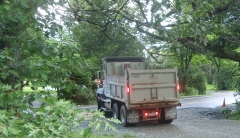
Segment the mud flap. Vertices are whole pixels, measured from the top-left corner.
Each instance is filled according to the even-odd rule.
[[[129,123],[138,123],[140,119],[139,118],[139,110],[128,110],[127,116],[128,114],[127,121]]]
[[[176,119],[177,118],[177,114],[176,107],[173,107],[169,108],[165,108],[165,120],[169,120]]]

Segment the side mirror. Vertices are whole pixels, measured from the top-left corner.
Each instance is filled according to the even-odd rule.
[[[102,76],[102,72],[101,71],[97,71],[97,78],[96,82],[98,86],[98,88],[102,87],[102,78],[103,80]]]
[[[97,77],[98,81],[100,79],[102,79],[102,75],[101,71],[97,71]]]

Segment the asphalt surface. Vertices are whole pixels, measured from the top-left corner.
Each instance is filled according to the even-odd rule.
[[[207,96],[201,96],[189,97],[185,97],[180,99],[181,105],[182,106],[177,107],[177,109],[181,109],[195,107],[201,107],[214,108],[218,106],[222,106],[225,98],[225,105],[235,103],[236,99],[233,94],[235,93],[233,91],[229,92],[220,91],[218,92],[212,92],[211,95]],[[79,108],[83,109],[90,108],[92,110],[96,110],[97,108],[97,106],[95,105],[86,105],[82,106],[79,106]]]
[[[180,101],[182,105],[183,106],[179,107],[177,108],[179,109],[194,107],[203,107],[214,108],[218,106],[222,106],[224,102],[224,98],[225,100],[225,104],[231,104],[236,102],[236,99],[233,94],[235,93],[233,92],[225,92],[222,91],[215,93],[210,94],[212,95],[206,96],[191,97],[185,98],[181,98]]]
[[[212,138],[240,138],[240,130],[239,132],[240,125],[240,121],[231,120],[227,120],[219,114],[219,111],[226,107],[221,107],[225,98],[225,105],[231,104],[235,102],[235,98],[233,95],[234,92],[215,92],[208,96],[186,97],[180,99],[182,106],[178,108],[177,115],[178,113],[178,118],[174,120],[171,124],[158,124],[157,121],[152,121],[140,122],[137,126],[131,127],[124,127],[118,124],[112,123],[115,127],[117,131],[112,131],[104,129],[104,126],[100,131],[98,135],[103,135],[118,138],[124,138],[128,135],[134,138],[196,138],[203,138],[207,137]],[[84,106],[79,106],[79,108],[84,109],[90,108],[91,111],[97,110],[97,105],[86,105]],[[80,127],[84,128],[88,126],[90,120],[86,120],[80,123]],[[41,103],[36,101],[32,104],[36,107],[41,105]],[[108,116],[111,117],[110,113]]]

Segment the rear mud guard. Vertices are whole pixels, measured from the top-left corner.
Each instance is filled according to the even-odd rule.
[[[176,107],[172,107],[168,108],[165,108],[165,120],[169,120],[176,119],[177,118],[177,114]]]

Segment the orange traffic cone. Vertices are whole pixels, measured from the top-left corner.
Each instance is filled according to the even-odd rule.
[[[222,107],[225,107],[226,106],[225,101],[225,97],[222,105]]]

